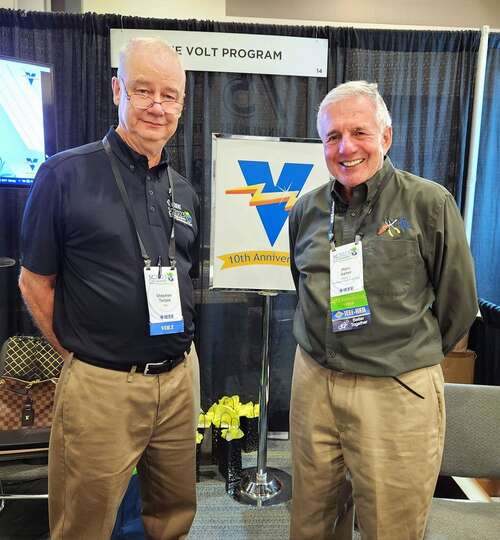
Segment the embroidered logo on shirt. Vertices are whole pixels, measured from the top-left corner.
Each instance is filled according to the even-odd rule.
[[[190,227],[194,226],[193,225],[193,219],[191,213],[187,210],[183,209],[179,203],[174,202],[173,209],[172,208],[171,200],[167,200],[167,204],[169,217],[174,217],[175,221],[181,222]]]
[[[411,228],[411,225],[408,220],[404,217],[400,217],[394,218],[386,217],[383,224],[379,227],[376,234],[379,236],[388,235],[393,238],[399,236],[404,232]]]

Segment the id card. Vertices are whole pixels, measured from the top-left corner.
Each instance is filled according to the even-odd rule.
[[[165,267],[155,267],[144,268],[144,274],[149,316],[150,336],[179,333],[184,331],[184,324],[181,305],[177,272],[177,268]]]
[[[364,289],[363,270],[362,242],[352,243],[341,246],[330,252],[330,300],[332,327],[333,332],[340,332],[354,330],[368,325],[371,321],[371,314],[366,293]]]

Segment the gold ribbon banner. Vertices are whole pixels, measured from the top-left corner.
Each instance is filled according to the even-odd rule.
[[[232,268],[253,265],[264,265],[285,266],[289,266],[290,262],[289,252],[283,251],[261,250],[250,250],[230,253],[217,256],[223,261],[222,269]]]

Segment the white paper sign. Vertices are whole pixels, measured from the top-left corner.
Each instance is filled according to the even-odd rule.
[[[111,67],[118,67],[119,51],[126,42],[135,37],[155,37],[166,40],[181,56],[185,70],[219,72],[250,73],[318,77],[327,77],[328,39],[322,39],[267,35],[208,32],[132,29],[110,29],[111,51]]]
[[[324,162],[323,147],[319,140],[266,138],[237,136],[225,136],[214,134],[212,138],[212,171],[211,288],[251,290],[290,291],[294,290],[289,264],[288,215],[299,196],[329,181],[329,173]]]

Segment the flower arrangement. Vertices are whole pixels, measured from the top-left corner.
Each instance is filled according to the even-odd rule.
[[[199,448],[205,434],[206,429],[211,426],[212,430],[212,462],[218,465],[219,470],[226,482],[226,491],[233,492],[241,478],[241,454],[242,448],[246,451],[256,450],[256,446],[247,444],[251,432],[252,440],[257,440],[257,427],[259,412],[259,405],[252,402],[242,403],[238,395],[220,397],[218,401],[210,406],[205,414],[202,410],[199,416],[198,428],[196,436],[197,448],[197,471],[199,466]],[[244,424],[247,434],[241,429]]]

